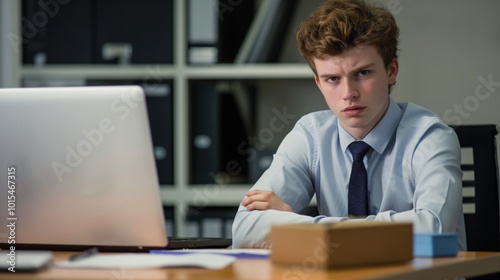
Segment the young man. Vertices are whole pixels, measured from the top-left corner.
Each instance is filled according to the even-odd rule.
[[[460,250],[466,250],[465,228],[462,207],[462,172],[460,166],[460,146],[455,133],[432,112],[411,103],[395,103],[390,96],[390,89],[396,82],[399,66],[397,54],[399,30],[394,18],[389,11],[380,6],[372,6],[360,0],[332,0],[325,3],[300,26],[297,36],[299,49],[315,74],[315,81],[331,110],[311,113],[301,118],[280,145],[270,167],[246,195],[241,204],[233,224],[233,247],[269,247],[268,236],[272,224],[295,223],[328,223],[358,219],[381,221],[398,221],[413,222],[414,232],[456,232]],[[313,217],[297,214],[300,210],[307,206],[315,193],[320,215]]]

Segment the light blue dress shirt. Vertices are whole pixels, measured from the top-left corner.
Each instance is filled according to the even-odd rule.
[[[368,174],[369,207],[370,215],[365,220],[413,222],[414,232],[456,232],[460,250],[466,250],[466,240],[464,220],[462,208],[462,187],[461,154],[459,142],[455,132],[432,112],[412,103],[396,103],[389,97],[390,103],[384,116],[363,140],[372,147],[363,160]],[[352,159],[348,145],[356,139],[346,132],[339,123],[337,117],[330,111],[321,111],[308,114],[301,118],[280,145],[269,168],[251,189],[269,190],[275,193],[297,213],[307,206],[315,194],[320,215],[315,218],[291,212],[272,210],[260,210],[248,211],[244,206],[240,206],[233,223],[233,247],[268,247],[268,235],[272,224],[297,223],[328,223],[348,220],[347,215],[348,184]]]

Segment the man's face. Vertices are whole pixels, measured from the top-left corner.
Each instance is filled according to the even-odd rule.
[[[389,103],[389,93],[388,84],[395,84],[399,66],[396,58],[386,69],[382,58],[374,46],[360,45],[337,56],[321,59],[315,58],[314,61],[317,73],[315,80],[317,85],[324,96],[330,109],[338,118],[343,128],[358,140],[365,137],[384,115]]]

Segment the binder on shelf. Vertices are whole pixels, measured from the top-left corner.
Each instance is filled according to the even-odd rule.
[[[191,143],[191,180],[193,184],[198,184],[213,183],[215,179],[213,174],[219,170],[220,152],[220,125],[218,121],[220,109],[216,84],[214,81],[201,81],[191,84],[191,114],[192,118],[190,127]]]
[[[48,1],[28,0],[22,0],[22,24],[21,28],[23,40],[22,56],[24,64],[33,64],[37,66],[42,66],[48,63],[61,64],[69,63],[84,64],[93,62],[93,42],[92,17],[90,16],[93,8],[92,1],[71,1],[61,6],[55,2],[51,5]]]
[[[144,64],[149,63],[173,63],[173,0],[150,0],[146,1],[126,0],[109,0],[103,1],[95,0],[97,26],[95,30],[97,46],[96,52],[99,53],[97,63],[110,63],[103,56],[103,47],[110,43],[124,46],[131,45],[131,52],[130,63]]]
[[[191,140],[191,183],[196,184],[218,184],[247,183],[248,165],[247,156],[238,152],[238,146],[248,139],[249,132],[244,120],[252,126],[253,116],[243,116],[239,109],[239,105],[234,93],[234,87],[224,82],[203,80],[205,81],[192,81],[191,86],[191,113],[192,117],[190,130]],[[250,97],[250,103],[245,106],[253,108],[253,102]],[[253,114],[252,108],[248,114]]]
[[[22,11],[23,63],[41,66],[48,64],[80,64],[103,63],[173,63],[173,0],[150,0],[145,3],[133,0],[114,0],[100,1],[96,0],[80,1],[64,1],[65,3],[54,1],[22,0]]]
[[[197,208],[196,206],[190,206],[185,218],[186,224],[187,236],[198,237],[208,237],[231,238],[232,234],[231,229],[233,220],[238,208],[233,206],[225,206],[213,207],[215,206]]]
[[[280,51],[282,47],[286,32],[287,32],[291,18],[296,6],[296,0],[263,0],[254,19],[239,51],[235,60],[236,63],[253,63],[276,62]]]
[[[218,55],[219,63],[234,63],[237,54],[242,44],[255,16],[255,0],[229,1],[231,0],[219,0],[219,13],[218,17],[219,21],[219,30]]]
[[[122,80],[118,81],[100,80],[89,80],[86,85],[121,85],[130,84],[142,86],[146,97],[146,102],[148,113],[150,129],[153,145],[159,184],[164,185],[171,185],[174,183],[173,144],[173,108],[172,85],[172,81],[163,81],[152,84],[147,84],[140,80],[134,81],[130,81]]]
[[[218,51],[217,47],[218,37],[218,21],[217,16],[218,4],[218,0],[189,0],[187,4],[188,10],[188,62],[192,64],[210,64],[217,63]]]
[[[165,221],[166,232],[168,237],[176,236],[175,235],[175,214],[174,216],[175,211],[174,206],[167,205],[163,205],[163,210]]]
[[[222,0],[189,0],[187,4],[188,32],[188,44],[187,61],[191,64],[201,64],[232,63],[241,45],[245,35],[248,30],[254,15],[254,6],[255,0],[234,1]]]
[[[171,83],[163,82],[165,83],[154,85],[143,85],[146,96],[146,101],[148,112],[155,157],[159,183],[163,185],[170,185],[174,184],[174,166],[173,129],[173,106],[172,87]]]

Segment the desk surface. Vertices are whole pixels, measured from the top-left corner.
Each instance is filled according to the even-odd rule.
[[[268,259],[239,259],[231,265],[221,270],[210,270],[195,268],[176,268],[154,269],[136,269],[94,270],[58,269],[52,268],[36,273],[0,273],[0,279],[114,279],[118,280],[133,279],[287,279],[291,280],[322,279],[453,279],[459,277],[470,277],[500,271],[500,252],[459,252],[458,257],[448,258],[416,258],[409,262],[387,265],[363,267],[325,269],[316,269],[312,263],[306,263],[294,266],[285,266],[273,265]],[[65,260],[74,253],[64,252],[56,252],[54,256],[55,261]]]

